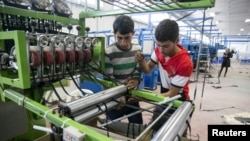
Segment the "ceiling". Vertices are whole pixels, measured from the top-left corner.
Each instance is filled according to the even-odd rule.
[[[243,38],[246,37],[250,38],[250,22],[245,22],[245,19],[250,19],[250,0],[216,0],[215,7],[208,9],[207,10],[207,14],[214,13],[215,13],[214,19],[213,20],[213,24],[215,24],[222,34],[222,36],[226,36],[229,38],[233,37],[236,38],[236,35],[241,35],[243,36],[238,36]],[[241,29],[244,29],[244,31],[241,31]],[[216,22],[216,21],[218,21],[217,25]]]
[[[245,22],[246,19],[250,19],[250,0],[210,0],[211,1],[215,1],[215,5],[211,8],[185,9],[161,11],[152,11],[144,13],[136,11],[131,13],[131,8],[138,9],[144,9],[144,7],[150,7],[156,5],[159,7],[162,7],[162,5],[156,4],[158,3],[167,5],[179,1],[184,1],[188,2],[188,0],[124,0],[123,1],[117,0],[97,0],[103,2],[117,8],[123,9],[129,11],[130,15],[136,17],[136,13],[138,17],[139,17],[137,21],[142,22],[149,23],[149,19],[144,15],[150,13],[150,21],[152,25],[156,25],[163,19],[167,17],[172,18],[176,20],[181,23],[185,23],[185,25],[181,24],[181,31],[191,32],[187,34],[196,34],[197,31],[203,33],[207,37],[212,38],[216,37],[225,40],[225,39],[231,42],[236,41],[234,42],[241,41],[246,42],[250,42],[250,22]],[[94,16],[101,16],[105,15],[105,12],[99,12],[97,15],[95,12]],[[120,13],[115,13],[113,8],[110,15],[117,15]],[[192,1],[207,1],[208,3],[209,0],[189,0]],[[155,4],[154,1],[158,1]],[[212,12],[215,15],[211,15]]]

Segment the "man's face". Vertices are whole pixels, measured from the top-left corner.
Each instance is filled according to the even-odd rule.
[[[167,57],[167,56],[171,57],[171,56],[175,55],[176,42],[174,42],[167,40],[169,41],[159,42],[161,41],[156,41],[157,45],[158,46],[160,51],[163,55]]]
[[[131,33],[131,32],[127,34],[121,34],[118,32],[116,33],[115,34],[116,38],[119,45],[124,49],[130,49],[131,44],[133,35],[135,34],[133,33]]]

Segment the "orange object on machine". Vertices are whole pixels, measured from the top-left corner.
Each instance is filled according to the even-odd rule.
[[[75,50],[75,61],[78,63],[83,61],[83,51],[79,50]]]
[[[41,56],[40,56],[38,51],[30,50],[30,66],[32,67],[36,67],[40,65],[41,65]]]
[[[73,63],[74,61],[74,57],[75,59],[74,55],[74,51],[70,50],[66,50],[66,63]]]
[[[44,58],[43,57],[44,61],[44,66],[49,66],[53,64],[54,63],[54,59],[53,54],[52,52],[48,50],[44,50],[43,52]]]
[[[61,64],[65,63],[65,53],[64,52],[60,50],[56,50],[55,53],[56,57],[55,55],[55,63],[57,64]]]

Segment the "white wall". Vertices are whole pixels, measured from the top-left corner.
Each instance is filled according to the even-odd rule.
[[[229,48],[232,50],[232,49],[236,51],[237,53],[238,54],[234,55],[235,59],[239,60],[244,59],[250,59],[250,42],[246,43],[231,43]]]

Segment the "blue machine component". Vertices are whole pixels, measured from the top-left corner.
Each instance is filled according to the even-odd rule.
[[[83,83],[80,83],[80,88],[83,89],[88,89],[92,91],[94,93],[100,92],[100,91],[104,90],[103,85],[102,85],[98,83],[93,82],[93,81],[86,80],[85,79]],[[96,77],[97,78],[103,79],[103,76],[101,74],[97,74]]]
[[[158,77],[157,82],[159,84],[161,84],[161,81],[159,69],[157,68],[158,73]]]
[[[143,74],[144,78],[143,76],[144,80],[144,87],[145,89],[154,90],[157,88],[158,76],[158,68],[155,67],[152,71],[151,74]]]
[[[137,88],[139,90],[144,89],[145,85],[144,74],[143,75],[142,73],[140,82]]]

